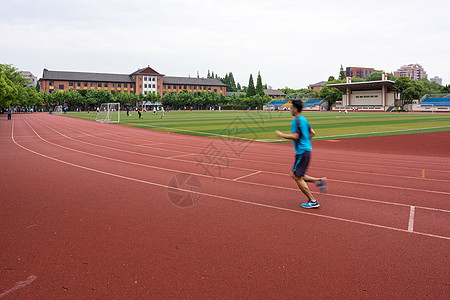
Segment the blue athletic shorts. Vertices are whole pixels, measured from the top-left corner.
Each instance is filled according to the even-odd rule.
[[[311,152],[309,151],[305,151],[303,154],[295,156],[295,161],[294,165],[293,170],[294,175],[298,177],[303,176],[304,176],[308,167],[310,159]]]

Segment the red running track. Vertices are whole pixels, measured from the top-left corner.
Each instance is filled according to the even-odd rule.
[[[0,209],[0,298],[181,298],[395,298],[449,298],[450,194],[450,160],[448,149],[450,132],[314,142],[310,175],[329,177],[329,194],[316,194],[322,206],[316,210],[301,210],[300,205],[304,198],[289,175],[293,157],[292,145],[223,140],[167,133],[43,114],[14,115],[14,121],[0,120],[1,199]]]

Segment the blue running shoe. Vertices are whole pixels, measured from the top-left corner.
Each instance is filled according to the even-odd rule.
[[[319,201],[309,201],[306,203],[302,203],[301,206],[303,208],[317,208],[321,205],[317,202]]]
[[[327,191],[327,187],[326,178],[327,177],[323,178],[317,181],[316,184],[319,188],[321,193],[326,193]]]

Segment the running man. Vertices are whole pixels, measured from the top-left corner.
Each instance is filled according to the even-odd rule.
[[[324,193],[327,191],[326,178],[317,178],[306,175],[306,171],[309,164],[311,149],[311,138],[316,134],[310,126],[308,122],[301,114],[303,104],[301,100],[293,100],[292,103],[291,113],[294,118],[291,123],[291,134],[285,134],[277,130],[276,135],[282,138],[293,140],[295,152],[295,160],[292,177],[296,182],[301,191],[305,194],[308,199],[308,203],[302,203],[300,207],[307,208],[318,208],[320,205],[311,192],[306,182],[310,182],[314,183],[319,187],[321,192]]]
[[[162,105],[161,110],[161,119],[165,118],[164,113],[165,113],[164,108]]]

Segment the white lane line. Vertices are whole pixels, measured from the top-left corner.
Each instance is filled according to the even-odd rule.
[[[411,232],[415,232],[413,231],[414,225],[414,218],[415,210],[415,206],[411,206],[410,209],[410,213],[408,227],[408,231]]]
[[[171,172],[177,173],[182,172],[179,170],[171,169],[127,161],[122,160],[91,153],[67,147],[51,142],[41,137],[32,127],[26,120],[24,120],[34,133],[37,137],[45,142],[61,148],[80,153],[87,155],[96,157],[117,162],[148,168],[156,169]],[[391,205],[410,207],[410,205],[406,204],[376,200],[333,194],[328,193],[327,196],[337,197],[340,198],[344,198],[361,201],[379,203]],[[235,182],[266,187],[280,189],[285,190],[298,191],[298,188],[292,188],[281,186],[270,185],[246,181],[240,181],[236,180]],[[217,177],[205,174],[183,171],[184,173],[196,176],[217,179],[225,181],[233,181],[232,179]],[[450,211],[446,210],[433,208],[415,206],[423,209],[445,212],[450,213]],[[71,140],[78,141],[63,134],[47,126],[47,127]],[[86,143],[88,142],[80,141],[79,142]],[[314,195],[318,193],[313,192]],[[107,147],[105,146],[98,146],[101,147]],[[120,151],[120,149],[116,149],[116,150]],[[184,160],[178,160],[184,162]]]
[[[85,135],[86,135],[109,141],[115,141],[113,142],[129,145],[133,143],[126,143],[115,140],[101,138],[101,137],[93,135],[71,128],[72,130],[77,131]],[[380,167],[379,165],[363,164],[359,163],[347,162],[349,163],[338,161],[334,161],[334,163],[343,163],[352,165],[365,166],[373,166]],[[405,178],[415,179],[417,178],[397,175],[393,175],[378,173],[368,173],[366,174],[371,175],[378,174],[384,176],[389,176]],[[406,167],[400,167],[402,166],[397,167],[389,166],[389,168],[401,169],[418,170],[418,168]],[[187,153],[183,151],[180,151],[164,148],[148,147],[150,148],[157,149],[166,150],[174,152]],[[234,158],[234,160],[240,160],[260,162],[262,161],[237,158]],[[183,145],[184,147],[188,147],[192,148],[201,149],[201,148],[187,145]],[[319,159],[314,160],[320,162],[325,162],[330,163],[330,161],[323,160]],[[450,172],[450,171],[440,170],[432,170],[430,171],[445,172]],[[164,143],[160,142],[160,143],[170,145],[176,146],[179,144],[174,144]],[[257,154],[272,157],[272,155],[267,155],[259,153]],[[277,163],[277,165],[288,165],[290,164]],[[345,171],[338,169],[330,169],[330,170],[341,171]],[[232,151],[226,150],[221,150],[223,151],[233,153]],[[357,173],[356,171],[346,171],[351,172]],[[265,162],[266,164],[272,162]],[[114,134],[117,135],[117,131]],[[107,133],[112,135],[113,133]],[[440,162],[439,165],[443,165]],[[393,161],[391,160],[385,160],[388,161]],[[439,179],[434,179],[440,181]],[[442,180],[443,182],[447,180]],[[45,126],[50,127],[44,124]]]
[[[33,275],[30,275],[25,281],[21,281],[17,282],[16,283],[14,287],[0,294],[0,298],[2,298],[12,293],[17,290],[21,289],[30,284],[35,280],[37,279],[37,276]]]
[[[406,230],[398,228],[375,224],[353,220],[307,212],[269,205],[258,203],[217,195],[205,193],[161,184],[120,175],[87,167],[61,160],[35,151],[27,148],[17,143],[14,138],[14,120],[13,122],[11,138],[16,145],[25,150],[48,159],[53,160],[68,165],[93,172],[127,180],[146,184],[167,189],[172,189],[183,192],[191,193],[203,196],[215,198],[245,204],[262,207],[269,208],[280,211],[284,211],[299,214],[319,217],[329,219],[350,223],[363,225],[390,230],[426,236],[436,238],[450,240],[450,237],[418,232],[410,232]]]
[[[360,182],[347,181],[328,178],[329,181],[333,181],[357,185],[362,185],[379,187],[384,188],[389,188],[422,192],[450,195],[450,193],[448,192],[429,190],[411,188],[407,187],[393,186],[376,184]],[[159,158],[166,159],[170,159],[167,157],[149,154],[141,153],[105,146],[95,144],[75,139],[65,135],[58,131],[44,124],[45,126],[63,136],[69,139],[76,141],[80,143],[88,144],[94,146],[113,150],[128,153],[135,154],[143,156]],[[256,172],[261,170],[235,167],[227,167],[231,169],[242,170],[252,172]],[[267,171],[260,171],[265,173],[283,176],[288,176],[287,174]],[[173,160],[194,164],[195,162],[181,159],[173,158]],[[202,164],[210,166],[216,167],[217,165],[204,162]],[[25,119],[24,121],[31,127]]]
[[[164,159],[174,159],[182,157],[197,155],[200,155],[197,153],[186,153],[188,154],[176,155],[177,156],[164,157]]]
[[[235,179],[233,179],[233,181],[237,181],[244,178],[254,175],[261,173],[261,171],[258,171],[256,172],[242,176]]]

